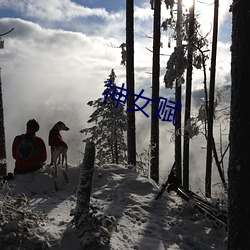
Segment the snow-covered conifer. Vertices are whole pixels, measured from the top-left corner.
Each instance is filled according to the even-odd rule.
[[[118,102],[111,97],[113,92],[108,92],[111,93],[107,95],[105,94],[109,91],[111,87],[106,85],[111,85],[113,91],[116,86],[115,80],[116,76],[114,70],[112,69],[108,79],[104,81],[105,85],[105,89],[103,93],[103,97],[96,99],[98,100],[90,101],[86,104],[96,109],[90,116],[88,123],[94,123],[93,127],[82,129],[80,132],[91,136],[82,140],[86,142],[90,141],[95,143],[96,147],[96,163],[100,165],[107,163],[116,163],[116,164],[125,162],[126,158],[126,153],[127,149],[126,145],[124,141],[124,135],[127,129],[127,123],[126,114],[124,108],[125,107],[124,103]],[[113,97],[117,97],[119,93],[119,88],[116,88],[116,93]]]

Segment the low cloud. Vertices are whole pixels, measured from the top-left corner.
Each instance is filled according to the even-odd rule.
[[[28,119],[35,118],[41,123],[41,133],[46,140],[48,131],[45,131],[60,119],[67,122],[69,127],[73,127],[68,134],[72,133],[78,144],[81,144],[82,136],[79,132],[86,123],[86,121],[91,113],[87,105],[87,101],[96,99],[102,96],[104,81],[108,76],[112,68],[117,68],[117,71],[123,72],[125,68],[120,65],[119,53],[114,49],[108,46],[106,38],[98,37],[88,37],[84,34],[59,30],[45,29],[36,24],[19,19],[13,19],[5,18],[0,20],[3,28],[14,27],[14,31],[5,37],[5,48],[1,52],[2,82],[6,132],[8,158],[11,158],[10,149],[13,138],[16,133],[25,132],[25,125]]]
[[[71,163],[79,163],[79,151],[83,151],[82,136],[78,131],[89,125],[87,121],[93,109],[87,106],[87,102],[102,97],[104,82],[114,67],[117,78],[117,85],[121,86],[126,80],[125,75],[126,71],[124,66],[120,65],[121,57],[121,51],[118,47],[125,39],[125,11],[121,10],[110,14],[103,9],[88,9],[69,1],[51,1],[51,5],[44,6],[36,1],[20,1],[6,0],[0,2],[0,8],[8,8],[20,12],[22,16],[30,21],[17,18],[0,18],[1,32],[14,28],[13,32],[4,37],[5,47],[1,52],[2,83],[5,118],[6,142],[9,170],[13,170],[14,164],[11,155],[11,146],[14,136],[19,133],[24,133],[26,122],[33,117],[39,121],[41,128],[38,133],[47,143],[48,131],[58,120],[62,120],[70,127],[70,131],[63,133],[63,137],[69,143]],[[148,4],[144,4],[135,7],[135,76],[136,94],[145,88],[145,96],[151,98],[152,53],[147,49],[152,49],[153,39],[146,37],[152,35],[152,28],[153,12]],[[169,142],[174,128],[171,123],[161,122],[161,152],[160,159],[163,178],[172,164],[174,155],[173,144]],[[221,86],[230,84],[230,53],[227,41],[218,45],[218,85]],[[147,147],[150,141],[150,119],[137,112],[136,114],[138,145],[138,153]],[[174,95],[174,89],[170,90],[165,89],[162,79],[164,75],[168,56],[161,56],[161,91],[160,96],[167,98]],[[194,77],[193,91],[203,90],[203,72],[194,71]],[[162,35],[163,47],[160,53],[169,54],[173,48],[167,48],[165,35],[163,31]],[[195,151],[200,147],[196,145]],[[191,162],[195,165],[195,160]]]
[[[45,2],[41,1],[35,1],[31,0],[23,1],[10,0],[1,2],[0,5],[1,8],[7,8],[20,13],[24,16],[31,18],[42,20],[53,21],[69,21],[75,18],[79,18],[80,17],[84,18],[92,16],[95,16],[103,18],[107,18],[109,15],[105,9],[101,8],[96,8],[92,9],[92,8],[85,7],[69,0],[49,0],[49,4]]]

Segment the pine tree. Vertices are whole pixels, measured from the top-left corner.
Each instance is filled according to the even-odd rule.
[[[201,26],[195,16],[194,10],[195,0],[193,0],[193,5],[190,9],[190,13],[183,13],[182,6],[182,0],[177,1],[177,13],[174,9],[175,1],[169,0],[165,2],[166,8],[170,10],[170,16],[162,24],[163,29],[166,31],[173,30],[173,34],[170,33],[168,47],[171,47],[171,40],[173,37],[176,41],[176,46],[167,63],[166,72],[164,79],[166,88],[173,88],[175,83],[176,87],[175,96],[176,103],[181,101],[181,92],[182,88],[181,86],[185,81],[183,75],[187,69],[186,77],[185,108],[181,110],[185,111],[184,128],[183,130],[181,126],[181,112],[177,113],[175,118],[178,122],[175,128],[175,150],[176,172],[178,179],[182,182],[184,187],[188,189],[189,187],[189,139],[196,135],[198,129],[194,124],[194,119],[191,115],[192,77],[193,67],[203,70],[204,78],[205,99],[207,102],[206,71],[205,63],[208,58],[208,56],[204,53],[207,52],[208,42],[205,36],[203,38],[200,28]],[[181,151],[182,131],[184,132],[183,149],[183,173],[182,170],[182,156]]]
[[[185,125],[184,130],[183,151],[183,186],[187,189],[189,189],[189,155],[190,145],[189,141],[190,137],[189,131],[185,128],[190,125],[191,109],[192,89],[192,85],[193,63],[193,56],[194,48],[192,45],[192,40],[194,39],[195,17],[195,0],[193,0],[193,4],[192,5],[189,9],[188,32],[187,30],[188,36],[188,41],[189,45],[187,55],[187,62],[186,83],[185,108],[185,113],[184,117]]]
[[[94,123],[95,125],[89,128],[85,128],[80,131],[86,135],[91,133],[91,136],[83,140],[85,142],[94,142],[96,146],[96,158],[97,164],[101,165],[105,163],[113,163],[117,164],[125,162],[126,156],[127,147],[124,141],[124,134],[127,129],[127,121],[126,114],[124,110],[124,104],[120,102],[118,103],[114,100],[112,100],[112,96],[108,95],[105,102],[105,97],[100,98],[94,101],[90,101],[86,104],[96,109],[90,116],[88,123]],[[108,79],[103,83],[113,86],[113,90],[116,85],[115,80],[116,76],[114,70],[112,69]],[[103,94],[111,89],[108,87],[104,90]]]

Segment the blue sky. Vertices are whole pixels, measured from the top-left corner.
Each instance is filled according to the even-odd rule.
[[[117,77],[117,84],[121,85],[125,80],[125,67],[120,64],[121,58],[121,50],[117,47],[125,41],[125,1],[103,0],[84,0],[80,1],[62,0],[0,0],[0,32],[2,33],[14,27],[13,32],[4,37],[5,47],[0,53],[0,66],[2,70],[3,94],[7,140],[8,160],[13,167],[10,151],[11,144],[14,134],[23,132],[26,121],[32,117],[36,118],[41,124],[40,136],[46,140],[48,129],[59,120],[65,121],[71,129],[65,136],[74,152],[74,147],[81,148],[82,138],[79,132],[85,126],[89,116],[93,111],[87,106],[87,102],[101,97],[103,89],[103,81],[107,79],[111,69],[115,70]],[[143,87],[149,98],[151,93],[152,53],[147,49],[152,49],[152,39],[145,36],[152,36],[153,12],[150,7],[150,0],[135,0],[135,72],[136,92],[140,92]],[[220,3],[220,27],[219,31],[217,81],[219,87],[230,84],[230,29],[231,15],[228,11],[231,0],[225,0]],[[213,0],[206,4],[197,2],[197,11],[204,34],[210,31],[208,38],[211,43],[211,37],[213,9]],[[163,79],[166,70],[167,56],[161,56],[161,96],[166,97],[175,90],[165,90]],[[193,92],[203,90],[203,72],[195,72],[193,76],[194,80]],[[150,119],[144,117],[137,114],[137,125],[145,131],[150,127]],[[162,32],[162,54],[171,54],[175,44],[169,49],[167,45],[168,39],[167,34]],[[146,137],[139,129],[137,132],[138,140],[141,145],[148,145],[149,139],[149,130]],[[162,137],[168,144],[170,135],[165,128],[167,124],[163,124]],[[169,14],[162,3],[162,20]],[[209,78],[209,61],[207,67]]]
[[[29,21],[39,24],[43,27],[61,29],[73,31],[78,31],[91,34],[99,31],[103,25],[107,25],[107,22],[111,22],[117,19],[122,18],[125,23],[125,5],[126,1],[122,1],[88,0],[76,1],[66,0],[58,1],[60,0],[42,1],[43,2],[30,0],[24,1],[10,0],[12,1],[3,0],[0,4],[0,17],[20,18]],[[149,2],[142,0],[135,1],[135,6],[144,6],[149,7]],[[92,27],[90,29],[90,22]],[[141,12],[140,15],[144,16]]]
[[[82,0],[78,1],[73,1],[80,5],[89,7],[90,8],[105,8],[108,12],[117,11],[121,10],[125,8],[126,1],[124,0],[110,1],[112,0],[107,1],[103,0]]]

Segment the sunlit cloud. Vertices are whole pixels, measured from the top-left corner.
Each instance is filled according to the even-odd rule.
[[[126,15],[125,10],[115,11],[111,13],[101,8],[89,8],[79,5],[68,0],[53,0],[47,5],[42,1],[32,1],[2,0],[0,4],[0,9],[8,8],[16,12],[20,18],[0,18],[0,25],[1,31],[6,31],[14,27],[14,31],[4,37],[6,47],[0,51],[1,58],[3,97],[4,104],[8,161],[12,160],[10,149],[13,137],[18,133],[23,133],[27,119],[34,118],[40,122],[41,128],[39,135],[47,141],[47,135],[50,128],[57,120],[62,120],[71,128],[69,132],[64,134],[72,153],[74,147],[82,148],[82,136],[78,131],[88,124],[89,115],[94,111],[87,105],[88,101],[102,97],[103,81],[107,79],[110,72],[114,67],[117,78],[117,86],[126,83],[126,68],[120,64],[121,60],[121,53],[120,44],[126,41]],[[152,72],[152,57],[153,11],[150,7],[149,1],[145,1],[145,3],[135,7],[135,77],[136,93],[145,88],[145,96],[151,98]],[[220,41],[218,45],[218,53],[217,86],[230,83],[230,41]],[[169,142],[171,134],[165,127],[173,129],[171,124],[161,123],[161,166],[166,167],[166,161],[173,161],[173,143]],[[167,45],[167,33],[162,32],[161,40],[163,44],[161,60],[161,94],[167,98],[169,94],[173,95],[175,90],[166,90],[163,81],[168,57],[176,44],[174,40],[171,49]],[[150,119],[136,113],[136,121],[138,125],[137,136],[140,150],[148,146],[150,135]],[[204,29],[211,31],[212,24],[213,6],[206,5],[199,11]],[[193,77],[194,81],[193,90],[203,90],[203,71],[194,71]],[[163,3],[162,8],[162,19],[167,16],[168,12]],[[225,11],[220,20],[221,25],[229,14]],[[209,79],[210,62],[207,60],[207,75]],[[169,155],[168,160],[165,159],[166,154]],[[11,161],[8,165],[14,167]],[[220,4],[222,10],[224,2]],[[144,131],[148,131],[146,136]]]
[[[37,24],[19,19],[7,18],[2,18],[1,23],[2,28],[11,27],[15,27],[14,31],[5,38],[5,48],[1,52],[1,60],[3,88],[3,94],[5,109],[6,133],[11,136],[21,129],[25,127],[26,120],[36,116],[41,123],[41,132],[44,138],[47,138],[46,130],[51,124],[57,120],[64,120],[71,127],[78,128],[72,131],[77,138],[74,142],[74,147],[77,143],[81,144],[82,138],[79,133],[90,115],[90,111],[87,106],[87,102],[98,98],[102,96],[103,88],[103,82],[108,76],[112,68],[115,68],[118,76],[124,74],[125,69],[120,64],[120,53],[111,47],[107,46],[107,40],[103,37],[91,37],[79,32],[72,32],[60,30],[46,29]],[[8,154],[10,159],[10,148],[12,137],[7,136]],[[72,115],[66,113],[70,111]]]
[[[213,25],[214,11],[214,1],[206,1],[199,2],[201,1],[196,1],[195,9],[196,15],[197,13],[198,20],[201,25],[203,33],[203,35],[207,35],[208,33],[212,34]],[[227,0],[223,1],[219,1],[219,16],[218,14],[219,27],[223,24],[224,20],[232,13],[229,13],[229,9],[231,2],[231,0]]]

